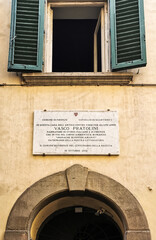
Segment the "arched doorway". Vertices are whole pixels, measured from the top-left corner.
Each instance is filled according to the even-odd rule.
[[[67,219],[69,209],[70,211],[69,216],[72,212],[73,220],[71,224],[76,220],[77,226],[77,232],[81,224],[83,218],[86,224],[89,223],[89,219],[94,219],[95,223],[100,221],[102,225],[106,221],[111,222],[113,226],[115,226],[120,230],[122,237],[119,239],[122,240],[127,226],[123,224],[122,216],[119,217],[116,207],[112,205],[110,206],[108,201],[102,197],[91,193],[87,191],[83,195],[80,191],[75,191],[72,195],[67,192],[63,194],[56,196],[52,201],[39,211],[31,225],[30,233],[32,240],[37,240],[40,233],[42,229],[46,224],[50,220],[55,218],[55,216],[60,216],[63,212]],[[63,225],[61,229],[66,229],[66,221],[61,221]],[[48,233],[44,233],[45,236]],[[70,222],[71,217],[68,221]],[[76,228],[75,233],[76,235]]]
[[[51,239],[58,240],[122,240],[123,238],[122,233],[119,227],[108,212],[101,212],[101,213],[94,209],[80,206],[71,207],[62,209],[54,213],[47,218],[42,224],[38,232],[36,240],[47,240]]]
[[[135,198],[124,186],[110,178],[96,172],[90,171],[86,168],[80,165],[73,165],[73,166],[61,172],[51,175],[40,180],[27,189],[18,199],[12,209],[8,219],[5,234],[5,240],[36,240],[38,232],[43,223],[49,216],[62,209],[70,207],[82,206],[88,208],[95,209],[93,210],[107,212],[111,215],[113,220],[117,225],[122,233],[122,239],[127,240],[151,240],[150,233],[146,217],[141,206]]]

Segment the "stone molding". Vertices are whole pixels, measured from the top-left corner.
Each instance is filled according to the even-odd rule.
[[[125,227],[125,240],[151,240],[150,233],[146,217],[141,206],[134,196],[122,185],[114,180],[108,177],[98,173],[91,171],[84,167],[80,165],[73,165],[65,171],[60,172],[46,177],[40,180],[27,189],[18,199],[15,203],[8,218],[4,240],[29,240],[30,230],[31,224],[34,218],[41,209],[54,197],[58,194],[64,193],[69,194],[73,192],[75,193],[82,192],[87,196],[87,192],[91,192],[94,198],[98,195],[102,197],[108,201],[117,209],[117,213],[122,217],[123,224]]]
[[[113,85],[127,85],[132,81],[133,77],[134,74],[129,72],[130,73],[117,72],[97,73],[92,73],[86,72],[88,73],[23,73],[22,76],[23,82],[28,86],[73,86],[71,85],[78,86],[83,86],[88,85],[92,86]]]
[[[28,233],[25,231],[15,231],[11,230],[13,231],[6,231],[5,234],[5,240],[28,240],[29,238],[28,237]]]
[[[68,185],[69,191],[85,191],[87,178],[88,173],[88,169],[84,167],[83,167],[80,165],[75,165],[71,167],[66,170],[66,174]]]
[[[128,231],[126,234],[126,240],[147,240],[151,239],[150,232],[151,231]]]

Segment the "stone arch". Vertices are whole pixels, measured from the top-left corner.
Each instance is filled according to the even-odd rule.
[[[116,212],[121,219],[124,225],[124,235],[126,240],[151,240],[150,233],[146,217],[144,213],[142,208],[134,196],[123,186],[119,183],[112,179],[108,177],[95,172],[91,171],[84,167],[80,165],[74,165],[65,171],[64,171],[51,175],[40,180],[34,184],[23,193],[18,199],[15,203],[8,218],[4,240],[26,240],[30,239],[30,230],[32,222],[35,217],[41,209],[51,202],[64,196],[70,196],[74,195],[89,196],[97,198],[107,202]]]

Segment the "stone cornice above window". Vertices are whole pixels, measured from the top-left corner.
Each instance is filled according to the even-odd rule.
[[[119,72],[111,73],[113,72],[103,73],[77,73],[73,72],[75,73],[23,73],[22,76],[24,83],[31,86],[62,86],[75,85],[79,86],[96,85],[128,85],[133,78],[133,73],[123,73]]]
[[[87,85],[116,85],[128,85],[133,78],[133,73],[110,72],[106,73],[90,73],[92,72],[75,73],[69,72],[71,73],[64,72],[66,73],[61,72],[63,73],[23,73],[22,76],[24,83],[30,86],[57,86],[76,85],[80,85],[78,86]]]

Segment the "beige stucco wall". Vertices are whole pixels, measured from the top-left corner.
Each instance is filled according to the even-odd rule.
[[[156,212],[155,208],[156,196],[156,149],[155,145],[156,141],[156,87],[152,86],[144,87],[116,86],[86,86],[76,87],[72,86],[60,87],[24,87],[13,85],[9,86],[0,86],[0,190],[0,210],[1,214],[0,229],[0,240],[3,240],[3,236],[7,219],[12,206],[25,189],[38,180],[50,174],[64,170],[73,164],[78,163],[92,170],[106,175],[114,179],[125,186],[137,198],[144,210],[147,217],[153,240],[156,239],[155,227],[156,221]],[[55,110],[70,110],[74,109],[106,110],[108,108],[112,110],[119,110],[120,144],[120,156],[100,156],[32,156],[33,114],[34,110],[50,109]],[[140,73],[134,76],[134,83],[156,84],[156,79],[155,69],[156,63],[156,30],[155,26],[156,18],[156,0],[145,0],[146,33],[148,66],[144,68],[140,69]],[[8,73],[7,69],[8,47],[9,43],[10,11],[11,0],[0,0],[0,20],[1,24],[0,31],[0,84],[4,83],[9,84],[20,84],[20,78],[14,73]],[[149,188],[153,189],[150,192]]]

